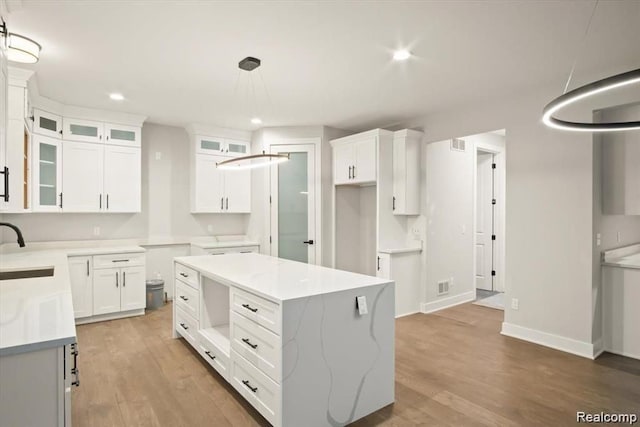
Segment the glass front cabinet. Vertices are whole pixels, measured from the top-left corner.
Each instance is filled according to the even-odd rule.
[[[33,174],[33,181],[34,187],[32,192],[33,198],[33,211],[44,212],[57,212],[62,210],[63,203],[62,196],[62,165],[61,140],[45,136],[33,134],[33,151],[32,156],[33,164],[32,168]]]

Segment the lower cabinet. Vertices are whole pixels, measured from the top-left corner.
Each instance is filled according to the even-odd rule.
[[[124,254],[97,255],[93,256],[75,256],[69,257],[69,269],[75,318],[81,323],[94,321],[107,320],[103,315],[112,315],[107,318],[115,318],[119,312],[124,315],[143,314],[146,306],[145,266],[144,253],[128,253]]]

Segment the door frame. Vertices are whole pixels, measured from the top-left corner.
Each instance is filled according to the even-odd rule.
[[[477,167],[478,151],[480,151],[493,154],[496,167],[494,174],[494,196],[496,200],[496,204],[494,210],[494,232],[496,235],[495,245],[493,249],[493,263],[496,274],[493,280],[493,291],[506,292],[505,273],[505,237],[506,176],[506,135],[505,137],[505,147],[481,142],[476,142],[473,153],[473,262],[473,285],[475,293],[475,279],[477,270],[476,261],[477,257],[476,248],[477,242],[476,238],[477,226]]]
[[[314,156],[314,166],[315,172],[313,178],[313,183],[315,188],[314,215],[314,229],[315,265],[322,265],[322,239],[322,215],[321,217],[322,195],[321,144],[321,138],[304,138],[275,140],[269,141],[268,145],[270,154],[289,146],[293,150],[297,147],[311,148]],[[266,205],[265,218],[269,219],[268,225],[269,235],[272,238],[268,245],[269,249],[269,255],[273,256],[277,256],[273,249],[277,246],[277,230],[273,229],[273,208],[277,202],[277,197],[273,197],[277,192],[277,188],[274,188],[275,183],[272,178],[278,165],[272,165],[269,169],[269,176],[266,183],[270,200]]]

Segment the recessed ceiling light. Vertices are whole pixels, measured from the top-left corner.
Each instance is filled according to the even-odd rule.
[[[124,100],[124,96],[122,94],[118,93],[111,93],[109,96],[111,100],[120,101]]]
[[[411,57],[411,53],[407,50],[403,49],[402,50],[398,50],[393,53],[393,59],[396,61],[402,61],[406,60]]]
[[[262,124],[262,120],[260,119],[261,118],[255,117],[251,119],[251,123],[257,125]]]

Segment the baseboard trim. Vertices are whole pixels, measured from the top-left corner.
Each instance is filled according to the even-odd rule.
[[[436,312],[441,310],[465,303],[475,300],[476,294],[475,290],[451,297],[449,297],[440,299],[436,301],[421,304],[421,312],[425,314]]]
[[[111,320],[130,317],[145,315],[145,309],[139,309],[123,312],[119,312],[82,318],[75,319],[75,324],[78,325]]]
[[[595,359],[601,352],[602,343],[597,341],[595,344],[580,341],[569,338],[532,329],[504,322],[503,321],[501,334],[507,336],[523,340],[579,356],[590,359]],[[597,347],[599,344],[600,348]]]
[[[593,343],[593,354],[592,358],[595,360],[598,357],[604,352],[606,351],[602,338],[600,338]]]
[[[402,317],[409,316],[414,314],[421,313],[420,309],[415,311],[409,312],[396,315],[395,318],[397,319]]]
[[[640,354],[635,354],[627,352],[617,350],[609,348],[603,348],[602,352],[606,351],[606,352],[626,357],[635,359],[640,360]]]

